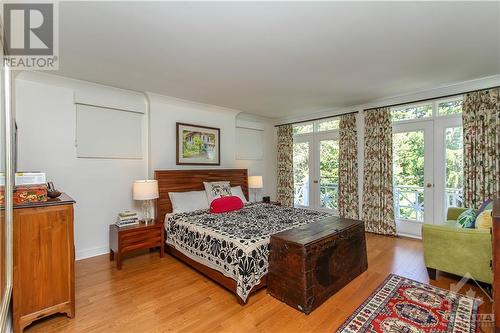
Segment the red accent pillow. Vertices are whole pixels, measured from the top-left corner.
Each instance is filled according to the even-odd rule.
[[[239,210],[244,207],[243,206],[243,202],[239,197],[235,196],[226,196],[224,197],[218,198],[213,200],[210,205],[210,212],[213,213],[221,213]]]

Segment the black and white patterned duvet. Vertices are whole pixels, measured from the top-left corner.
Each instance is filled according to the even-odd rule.
[[[269,239],[272,234],[316,221],[331,215],[327,213],[301,209],[283,207],[269,204],[259,203],[247,205],[239,211],[219,214],[210,214],[206,209],[187,213],[180,213],[167,215],[165,223],[166,235],[166,242],[192,259],[218,271],[237,281],[237,293],[244,301],[253,287],[260,283],[260,279],[268,272]]]

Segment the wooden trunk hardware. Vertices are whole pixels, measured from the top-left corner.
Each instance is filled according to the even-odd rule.
[[[316,308],[368,268],[364,225],[362,221],[334,217],[330,217],[321,221],[275,234],[271,236],[270,248],[268,282],[267,289],[268,293],[291,306],[307,314]]]
[[[13,231],[13,327],[14,333],[22,332],[24,328],[36,320],[55,313],[65,313],[68,317],[73,318],[75,314],[74,252],[73,209],[74,200],[65,194],[58,198],[50,199],[46,202],[30,203],[14,206]]]
[[[500,198],[497,198],[494,203],[494,207],[492,212],[493,222],[493,227],[492,231],[493,237],[493,272],[494,276],[493,289],[494,297],[493,306],[493,310],[495,317],[495,333],[500,333]]]
[[[163,239],[164,234],[163,229],[163,223],[154,222],[149,224],[140,224],[131,226],[121,227],[121,228],[112,223],[109,227],[110,247],[110,260],[116,260],[116,266],[119,271],[122,267],[122,262],[124,254],[141,249],[150,249],[158,247],[160,248],[160,258],[162,258],[164,254]]]

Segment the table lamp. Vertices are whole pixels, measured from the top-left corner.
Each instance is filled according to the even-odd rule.
[[[263,180],[262,176],[249,176],[248,179],[248,184],[249,188],[254,190],[254,202],[256,202],[257,196],[257,190],[263,188]]]
[[[150,216],[151,205],[153,200],[159,198],[158,188],[158,184],[157,180],[139,180],[134,182],[133,187],[133,200],[143,201],[142,206],[144,219],[142,220],[146,223],[150,223],[153,219]]]

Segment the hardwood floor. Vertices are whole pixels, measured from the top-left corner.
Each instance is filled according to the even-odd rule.
[[[118,271],[108,254],[76,262],[76,316],[73,320],[61,315],[56,315],[37,322],[24,331],[29,333],[42,332],[46,333],[55,332],[215,332],[333,332],[376,288],[391,272],[423,282],[429,282],[423,262],[422,246],[420,241],[406,238],[396,238],[367,234],[367,240],[369,267],[367,271],[307,316],[280,302],[267,294],[265,289],[251,296],[247,305],[243,307],[238,304],[234,295],[167,254],[162,260],[156,253],[145,252],[124,260],[122,271]],[[456,283],[458,278],[441,274],[436,282],[431,283],[448,290],[451,283]],[[487,299],[480,309],[481,313],[491,313],[491,304]],[[460,292],[465,293],[471,288],[481,295],[479,288],[467,284]],[[482,332],[490,332],[489,327],[483,327]]]

